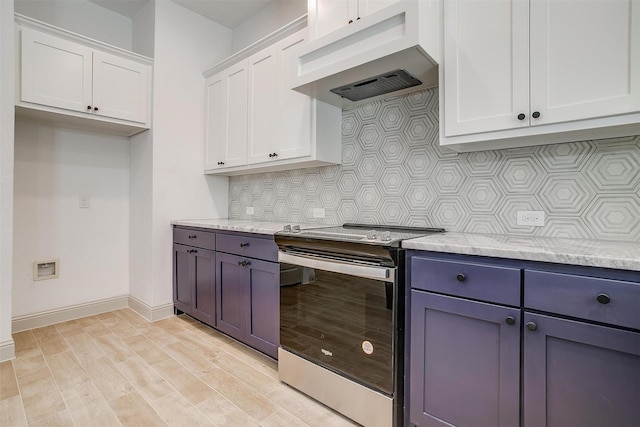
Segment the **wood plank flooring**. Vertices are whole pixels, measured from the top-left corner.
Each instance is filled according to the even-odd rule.
[[[358,425],[277,380],[277,365],[273,360],[186,316],[177,316],[150,323],[128,308],[14,334],[17,358],[0,364],[0,426],[193,426],[284,426],[337,427]]]

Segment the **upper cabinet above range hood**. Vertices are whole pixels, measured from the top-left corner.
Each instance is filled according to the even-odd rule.
[[[292,51],[292,89],[336,106],[347,107],[359,102],[366,102],[384,97],[437,86],[438,82],[437,65],[440,59],[440,36],[441,8],[439,0],[402,0],[326,35],[298,47],[296,51]]]

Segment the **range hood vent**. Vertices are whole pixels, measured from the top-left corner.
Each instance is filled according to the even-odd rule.
[[[291,51],[291,88],[326,103],[344,108],[359,102],[367,102],[384,97],[389,94],[397,95],[438,86],[438,62],[440,58],[440,30],[441,2],[436,0],[401,0],[323,36],[298,46]]]
[[[342,97],[354,102],[389,93],[415,86],[423,83],[402,69],[392,71],[375,76],[336,88],[329,90]]]

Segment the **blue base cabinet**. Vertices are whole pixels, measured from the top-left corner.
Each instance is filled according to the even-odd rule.
[[[411,424],[424,427],[437,426],[473,427],[477,426],[570,427],[635,427],[640,426],[640,275],[635,272],[460,255],[409,251],[407,264],[410,292],[409,394],[408,409]]]
[[[592,427],[612,426],[621,427],[640,426],[640,333],[532,313],[525,313],[524,346],[524,426],[565,427],[569,426]]]
[[[519,422],[520,361],[520,313],[519,309],[412,290],[411,295],[411,381],[410,385],[411,407],[410,422],[422,426],[517,426]]]
[[[185,313],[276,359],[279,344],[279,321],[280,275],[277,246],[271,236],[259,236],[236,232],[221,233],[203,229],[174,226],[173,269],[174,306],[176,311]]]
[[[279,264],[225,253],[218,253],[217,265],[218,283],[216,292],[217,310],[217,328],[231,336],[275,358],[277,357],[277,350],[279,343]]]

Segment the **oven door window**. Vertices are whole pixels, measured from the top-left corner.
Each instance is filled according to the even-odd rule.
[[[392,283],[305,267],[288,266],[289,270],[298,268],[298,280],[291,280],[291,274],[284,276],[281,285],[280,318],[280,343],[284,348],[305,358],[364,385],[387,394],[393,394],[394,295]]]

